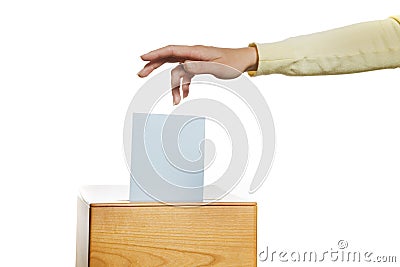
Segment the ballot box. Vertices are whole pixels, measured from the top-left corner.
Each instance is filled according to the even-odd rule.
[[[86,186],[81,189],[78,199],[76,263],[76,267],[89,266],[95,267],[100,266],[147,266],[256,266],[257,206],[255,202],[227,201],[217,201],[209,203],[195,202],[167,204],[159,202],[130,202],[125,200],[129,198],[129,186]]]

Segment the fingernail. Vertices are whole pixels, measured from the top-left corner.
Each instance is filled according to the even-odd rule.
[[[174,96],[173,99],[174,106],[175,105],[179,104],[180,100],[180,97],[179,96]]]

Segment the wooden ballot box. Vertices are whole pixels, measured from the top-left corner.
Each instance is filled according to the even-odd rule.
[[[205,205],[201,203],[178,203],[172,206],[157,202],[139,203],[124,201],[122,197],[128,196],[128,187],[122,186],[90,186],[83,189],[78,200],[77,255],[76,263],[77,267],[86,266],[96,267],[101,266],[147,266],[256,266],[257,209],[256,202],[215,202]]]

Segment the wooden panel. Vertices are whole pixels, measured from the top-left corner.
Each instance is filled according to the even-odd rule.
[[[256,266],[256,205],[234,205],[217,205],[176,207],[163,205],[126,207],[122,206],[95,206],[91,207],[90,238],[90,266],[94,267],[101,266],[199,266]]]

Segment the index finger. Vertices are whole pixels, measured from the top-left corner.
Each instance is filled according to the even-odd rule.
[[[201,60],[202,58],[200,52],[201,48],[198,46],[194,46],[174,45],[169,45],[152,51],[145,54],[141,56],[141,59],[145,61],[151,61],[164,59],[169,58],[178,58],[194,60]]]

